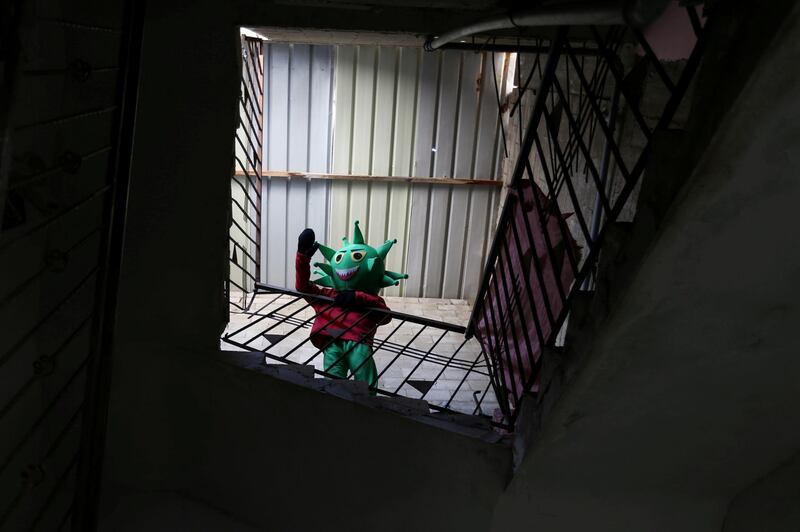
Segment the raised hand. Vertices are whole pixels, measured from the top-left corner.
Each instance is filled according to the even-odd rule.
[[[315,240],[315,234],[312,228],[305,228],[298,237],[298,252],[309,257],[313,256],[320,245]]]

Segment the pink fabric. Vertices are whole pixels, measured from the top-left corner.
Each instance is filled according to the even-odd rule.
[[[579,248],[567,228],[566,217],[556,209],[550,213],[550,203],[544,193],[530,179],[524,179],[518,190],[518,197],[512,208],[510,224],[502,237],[506,245],[499,245],[499,257],[494,266],[493,275],[476,327],[476,335],[487,353],[494,353],[501,380],[511,395],[521,396],[524,384],[530,381],[533,370],[532,362],[538,361],[542,351],[534,315],[538,320],[541,334],[545,341],[558,332],[553,330],[553,324],[564,307],[564,302],[556,280],[560,278],[566,298],[576,275],[567,254],[569,245],[577,262],[580,256]],[[534,192],[538,197],[538,203],[542,206],[546,228],[555,261],[551,259],[543,229],[534,199]],[[527,275],[534,305],[529,304],[528,285],[524,279]],[[537,258],[543,284],[539,280],[534,253]],[[552,312],[552,321],[547,310],[546,297]],[[538,376],[531,389],[538,389]],[[561,224],[568,230],[566,235],[562,233]],[[509,397],[511,404],[515,404],[514,397]],[[526,227],[530,227],[532,242]]]

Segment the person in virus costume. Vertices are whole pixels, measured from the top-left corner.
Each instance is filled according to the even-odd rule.
[[[336,250],[316,242],[314,230],[307,228],[299,235],[296,259],[296,290],[307,294],[327,296],[334,299],[333,304],[324,300],[308,299],[316,314],[310,335],[312,343],[324,353],[323,367],[325,371],[337,377],[346,378],[350,371],[356,380],[363,381],[370,386],[377,386],[377,370],[372,356],[374,335],[378,326],[388,323],[392,318],[379,310],[389,310],[384,299],[377,294],[384,287],[398,285],[400,280],[409,276],[385,270],[385,258],[396,240],[388,240],[376,248],[367,245],[359,228],[359,222],[355,220],[352,243],[343,237],[343,247]],[[318,278],[310,280],[310,260],[318,248],[327,263],[314,262]]]

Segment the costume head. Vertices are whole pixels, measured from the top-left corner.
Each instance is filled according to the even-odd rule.
[[[397,239],[388,240],[376,249],[364,243],[364,239],[359,227],[359,221],[354,221],[353,243],[349,243],[346,236],[343,239],[343,247],[337,250],[319,244],[320,251],[328,263],[315,262],[313,266],[320,268],[314,272],[322,276],[311,281],[321,286],[332,288],[338,291],[347,290],[357,290],[373,294],[377,294],[381,288],[400,284],[398,280],[408,278],[408,275],[385,270],[385,257]]]

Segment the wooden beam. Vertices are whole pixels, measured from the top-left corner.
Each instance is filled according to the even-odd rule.
[[[341,181],[361,181],[384,182],[399,182],[411,184],[428,184],[452,186],[485,186],[501,188],[503,184],[502,180],[482,179],[445,178],[423,177],[379,176],[300,172],[272,171],[262,171],[262,177],[267,178],[271,177],[292,178]],[[238,169],[234,174],[242,178],[245,174]]]

